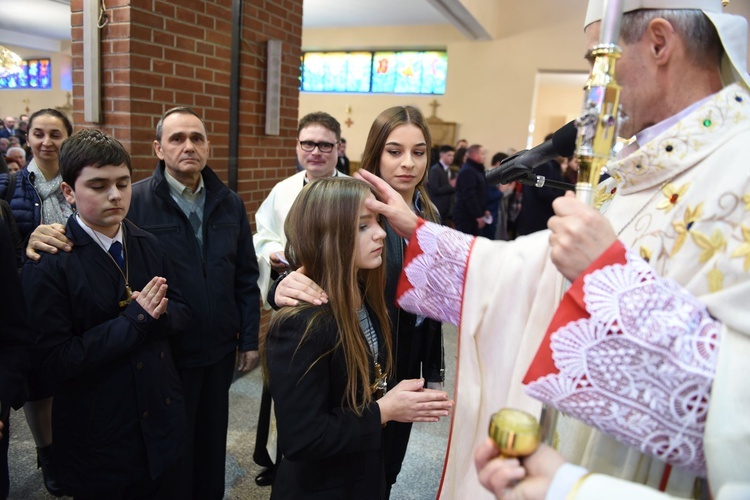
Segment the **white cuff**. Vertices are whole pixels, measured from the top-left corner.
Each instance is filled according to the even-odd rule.
[[[545,500],[558,500],[565,499],[580,478],[590,471],[582,467],[568,463],[564,463],[558,470],[554,476],[546,495]]]

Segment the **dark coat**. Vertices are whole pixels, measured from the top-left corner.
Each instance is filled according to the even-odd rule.
[[[23,243],[13,214],[8,203],[4,199],[0,199],[0,218],[4,220],[8,230],[9,230],[11,240],[16,258],[16,262],[19,270],[22,264],[22,257]]]
[[[206,193],[203,228],[203,244],[202,251],[187,217],[170,195],[168,184],[164,176],[164,163],[160,161],[153,175],[133,185],[133,193],[128,219],[160,239],[175,271],[175,284],[190,306],[193,316],[193,322],[173,346],[179,368],[209,366],[223,359],[238,347],[242,351],[257,350],[260,313],[257,262],[244,203],[238,195],[227,188],[208,166],[202,172]]]
[[[478,225],[476,219],[484,216],[487,209],[487,185],[483,165],[468,158],[459,172],[456,183],[455,201],[452,214],[456,229],[468,234],[479,235]]]
[[[337,162],[336,167],[340,172],[346,175],[350,175],[350,161],[347,156],[342,156],[340,157],[339,157]]]
[[[14,193],[9,203],[11,211],[13,212],[22,239],[26,240],[36,227],[42,223],[41,205],[41,201],[33,185],[34,181],[34,174],[28,171],[28,167],[25,167],[15,174],[16,180]],[[9,174],[0,174],[0,199],[7,199],[6,196],[9,183]]]
[[[190,320],[188,308],[173,286],[168,289],[168,313],[155,320],[134,300],[122,309],[117,303],[124,298],[125,280],[110,256],[82,229],[74,216],[67,223],[66,234],[74,243],[73,252],[43,255],[39,262],[27,261],[22,272],[30,325],[38,336],[37,345],[42,354],[44,375],[60,384],[55,394],[52,418],[56,463],[68,494],[103,494],[124,485],[159,476],[176,461],[182,450],[186,424],[179,377],[173,362],[167,336],[185,327]],[[164,276],[169,284],[174,278],[165,252],[155,237],[125,222],[125,243],[130,285],[133,290],[140,290],[155,276]]]
[[[23,401],[19,399],[22,393],[27,374],[31,366],[30,351],[34,338],[27,322],[25,302],[22,292],[17,270],[15,250],[7,223],[0,217],[0,281],[2,292],[0,302],[0,357],[0,402],[2,406],[2,413],[6,413],[12,405],[18,408]]]
[[[487,211],[489,211],[493,219],[492,223],[486,225],[482,230],[482,235],[490,239],[495,239],[498,224],[500,217],[500,205],[505,195],[499,190],[497,186],[488,184],[487,187]]]
[[[11,407],[19,408],[24,399],[23,395],[27,375],[31,366],[30,352],[33,340],[33,335],[27,323],[25,303],[18,276],[12,239],[5,220],[0,217],[0,319],[0,381],[0,418],[5,426],[0,439],[0,498],[7,498],[9,491],[8,456],[9,432],[9,415]]]
[[[442,382],[444,378],[444,359],[442,325],[439,321],[426,318],[417,326],[418,316],[398,308],[395,300],[398,282],[403,269],[403,265],[405,241],[393,231],[386,221],[386,280],[385,299],[389,314],[393,349],[394,368],[388,383],[388,387],[393,387],[402,380],[424,377],[426,382]],[[383,431],[383,450],[387,483],[391,485],[396,482],[407,449],[412,423],[390,422]],[[421,199],[417,199],[414,204],[419,208]]]
[[[515,223],[515,231],[517,235],[527,235],[547,228],[547,222],[554,214],[552,203],[558,197],[563,195],[564,191],[560,189],[549,187],[538,188],[534,186],[524,185],[522,189],[521,208]],[[534,169],[534,174],[552,180],[563,181],[562,171],[559,163],[555,160],[551,160]]]
[[[277,470],[271,499],[384,499],[385,486],[381,448],[381,428],[379,406],[374,402],[364,409],[363,415],[359,416],[342,403],[348,376],[335,320],[325,306],[315,307],[309,306],[300,309],[296,314],[273,325],[269,331],[265,354],[268,363],[270,391],[274,401],[280,447],[283,457]],[[383,344],[382,333],[374,313],[370,310],[370,317],[379,339],[379,345]],[[298,348],[301,336],[311,321],[315,322],[307,340]]]
[[[431,200],[438,210],[442,220],[445,221],[449,218],[453,197],[455,190],[451,185],[449,181],[449,172],[446,172],[441,163],[438,162],[431,166],[428,175],[428,182],[427,189]]]
[[[397,235],[386,220],[385,224],[386,236],[386,280],[385,299],[391,323],[391,331],[394,347],[394,370],[389,384],[389,388],[402,380],[417,378],[423,375],[428,382],[442,382],[444,378],[444,365],[442,339],[442,324],[438,321],[427,318],[417,327],[417,316],[398,307],[396,300],[397,285],[403,269],[403,261],[405,250],[405,240]]]

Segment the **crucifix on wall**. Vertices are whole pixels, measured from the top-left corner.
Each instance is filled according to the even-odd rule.
[[[430,117],[431,118],[437,118],[437,109],[440,105],[436,99],[435,98],[429,105],[432,109],[432,113]]]
[[[451,145],[455,144],[456,122],[445,122],[437,116],[437,109],[440,105],[436,99],[429,103],[429,105],[432,109],[432,115],[426,119],[432,138],[432,143],[433,147],[438,147],[442,145]]]

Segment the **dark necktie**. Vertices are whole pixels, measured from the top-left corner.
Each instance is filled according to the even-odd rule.
[[[124,270],[124,259],[122,253],[122,248],[123,250],[122,244],[118,241],[113,241],[108,251],[120,268],[120,269]]]

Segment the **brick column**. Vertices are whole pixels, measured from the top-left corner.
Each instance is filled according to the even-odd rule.
[[[74,97],[74,117],[77,127],[97,127],[120,140],[132,154],[136,180],[148,176],[157,162],[152,145],[157,121],[163,112],[173,106],[190,106],[204,118],[212,148],[209,164],[226,182],[228,146],[232,0],[110,0],[106,2],[109,21],[101,31],[103,122],[99,124],[83,122],[83,83],[82,0],[71,0]],[[254,212],[276,182],[294,173],[302,19],[302,0],[244,0],[242,34],[238,191],[245,201],[249,218],[254,226]],[[266,41],[273,38],[283,41],[280,136],[264,136],[265,107]]]

